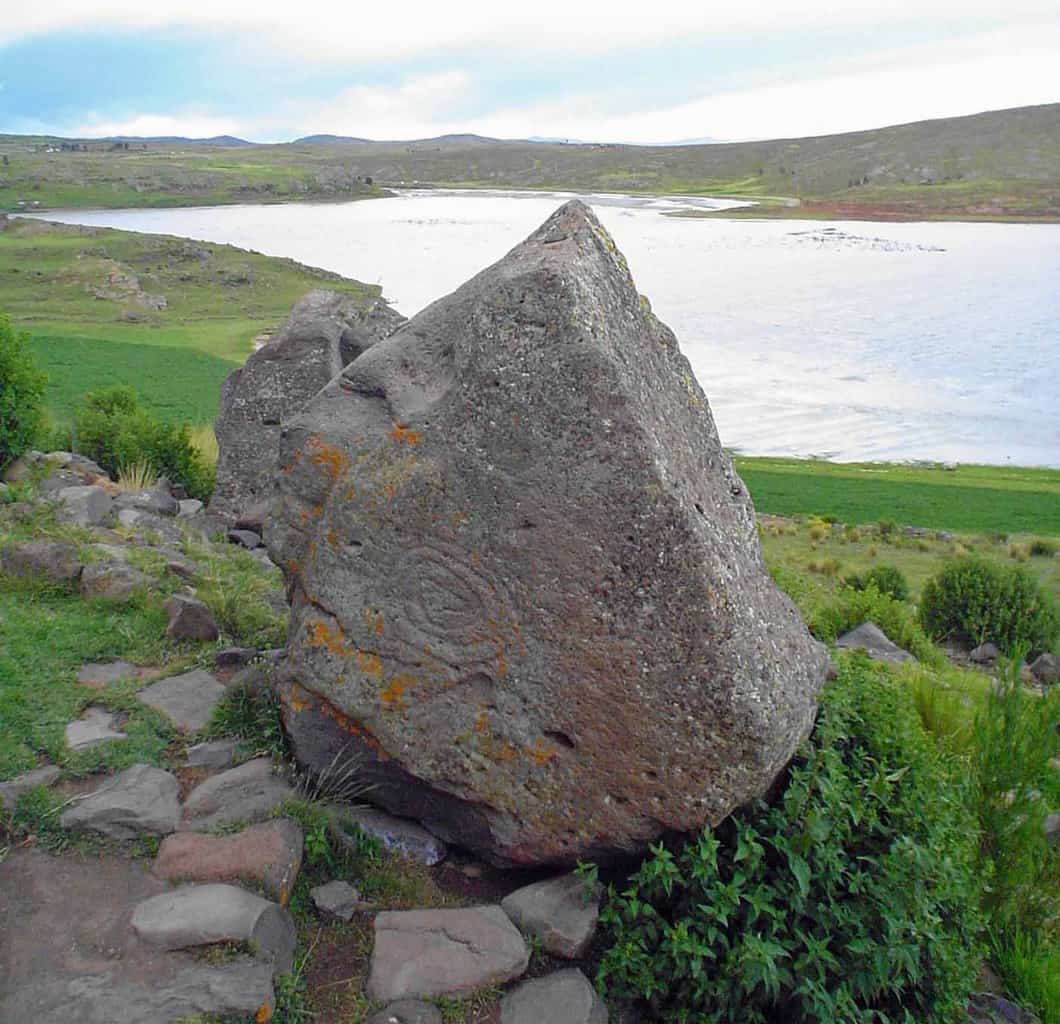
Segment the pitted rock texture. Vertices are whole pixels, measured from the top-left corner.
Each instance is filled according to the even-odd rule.
[[[275,470],[282,422],[302,409],[308,400],[360,353],[401,325],[405,320],[381,299],[366,300],[335,291],[315,290],[299,300],[281,332],[249,357],[245,365],[231,373],[222,386],[220,410],[215,429],[219,446],[216,482],[209,508],[210,513],[233,523],[263,499],[271,500],[271,478]]]
[[[671,332],[651,314],[613,242],[586,206],[574,200],[500,261],[363,354],[322,390],[284,430],[274,511],[265,529],[270,555],[286,572],[292,609],[287,657],[277,676],[296,755],[316,770],[359,756],[369,799],[498,864],[562,863],[640,849],[667,829],[687,831],[722,819],[734,808],[766,790],[810,729],[828,658],[763,566],[750,497],[719,442],[708,404]]]

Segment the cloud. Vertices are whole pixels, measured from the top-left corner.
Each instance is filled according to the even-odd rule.
[[[206,116],[192,112],[171,115],[146,113],[119,120],[104,120],[92,115],[88,119],[69,134],[75,137],[86,138],[120,136],[152,137],[161,136],[178,136],[192,138],[207,138],[222,135],[239,135],[240,123],[232,119]]]

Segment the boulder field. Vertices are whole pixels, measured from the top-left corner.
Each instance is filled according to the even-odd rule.
[[[670,330],[653,315],[611,238],[586,206],[572,200],[505,257],[365,351],[284,424],[266,545],[287,578],[291,617],[287,652],[278,672],[285,722],[299,760],[320,773],[356,758],[369,799],[502,866],[564,863],[639,851],[662,833],[717,823],[739,805],[765,792],[810,730],[829,659],[764,568],[751,499],[720,443],[706,398]]]

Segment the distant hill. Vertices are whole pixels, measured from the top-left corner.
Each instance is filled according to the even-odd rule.
[[[368,143],[370,140],[364,138],[327,134],[314,134],[293,140],[292,145],[322,145],[345,144],[359,144]]]
[[[125,142],[175,144],[195,144],[208,146],[243,147],[255,146],[259,144],[229,135],[222,135],[206,138],[193,138],[177,136],[156,136],[152,137],[130,136],[110,136],[97,140],[105,142]]]

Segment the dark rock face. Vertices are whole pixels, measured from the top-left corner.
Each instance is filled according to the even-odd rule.
[[[275,469],[281,423],[304,407],[307,401],[352,360],[377,341],[394,331],[405,320],[380,299],[366,304],[351,295],[316,289],[296,303],[282,332],[250,356],[243,367],[232,372],[222,386],[220,410],[215,428],[219,449],[216,483],[208,511],[232,523],[250,508],[271,498],[271,479]]]
[[[829,659],[764,569],[749,495],[720,446],[709,406],[671,332],[652,315],[609,236],[584,205],[571,201],[512,252],[346,367],[284,431],[274,510],[265,532],[271,556],[287,573],[292,612],[288,657],[278,673],[286,721],[299,758],[318,770],[348,755],[363,757],[368,798],[499,864],[537,864],[637,850],[668,829],[687,831],[722,819],[736,806],[765,791],[809,730]]]

